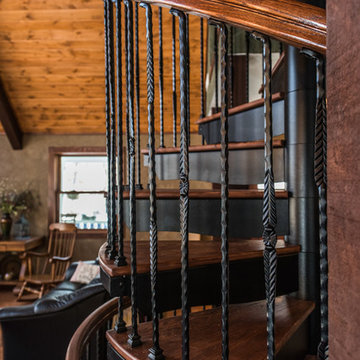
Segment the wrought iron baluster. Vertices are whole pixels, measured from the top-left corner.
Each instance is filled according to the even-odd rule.
[[[124,17],[124,42],[125,44],[124,48],[125,62],[126,94],[126,112],[125,116],[126,122],[126,144],[127,160],[127,164],[126,168],[127,172],[127,188],[129,188],[130,180],[130,158],[129,143],[130,135],[129,112],[129,105],[128,101],[129,97],[129,92],[128,94],[129,87],[128,58],[128,21],[126,13],[126,8],[125,6]]]
[[[116,169],[115,165],[116,159],[116,143],[115,120],[115,90],[114,59],[114,42],[113,19],[113,4],[109,0],[107,8],[107,28],[108,26],[107,35],[107,63],[108,69],[107,73],[108,77],[109,97],[109,111],[110,115],[109,119],[110,135],[110,155],[109,167],[108,171],[110,179],[110,187],[108,192],[110,196],[109,199],[109,209],[110,223],[109,221],[110,228],[108,231],[110,239],[110,248],[108,252],[110,259],[115,259],[117,254],[116,247],[116,202],[115,198],[116,176]]]
[[[228,198],[229,191],[228,187],[229,179],[228,173],[229,169],[228,158],[229,154],[228,149],[228,108],[229,104],[228,93],[228,77],[229,73],[228,54],[228,31],[225,24],[215,21],[211,21],[211,25],[216,25],[220,30],[220,49],[221,77],[221,137],[221,248],[222,258],[221,262],[222,274],[222,287],[221,285],[222,298],[222,360],[228,360],[229,356],[229,265],[228,242],[228,225],[229,221],[228,212],[229,202]]]
[[[159,11],[158,15],[159,25],[159,95],[160,117],[160,147],[164,149],[164,130],[163,109],[163,51],[162,30],[162,9],[160,6],[158,10]]]
[[[136,115],[136,137],[137,151],[136,155],[137,155],[136,161],[137,167],[137,176],[136,189],[142,189],[141,178],[141,163],[140,140],[140,88],[139,81],[140,77],[139,66],[139,44],[138,37],[139,39],[138,28],[138,2],[135,2],[135,81]]]
[[[130,159],[130,180],[129,187],[130,219],[130,243],[131,265],[131,278],[130,282],[131,298],[132,326],[132,330],[128,337],[128,342],[131,347],[135,347],[141,344],[140,337],[138,333],[137,304],[137,297],[136,288],[137,284],[136,277],[136,205],[135,182],[135,153],[134,110],[134,65],[133,36],[133,1],[125,0],[124,3],[126,7],[127,25],[127,59],[127,71],[129,81],[127,85],[128,89],[128,107],[129,129],[129,144],[128,144]]]
[[[147,90],[148,112],[148,125],[149,161],[149,187],[150,193],[149,197],[150,203],[150,268],[151,290],[152,319],[153,329],[153,345],[149,352],[148,357],[153,360],[159,360],[164,359],[163,352],[159,344],[159,325],[157,309],[157,258],[158,248],[157,225],[156,191],[155,157],[155,141],[154,118],[154,74],[153,51],[152,9],[150,5],[145,3],[139,4],[146,9],[146,21],[147,55]]]
[[[109,170],[111,161],[110,155],[111,149],[110,126],[110,93],[108,73],[108,27],[108,0],[104,0],[104,34],[105,56],[105,105],[106,127],[106,151],[107,155],[108,177],[108,186],[106,206],[107,212],[107,229],[108,227],[107,236],[107,240],[106,253],[108,254],[111,248],[111,224],[110,207],[110,203],[111,193],[110,195],[111,187],[111,175]]]
[[[229,32],[228,41],[228,58],[227,60],[229,65],[228,66],[228,79],[227,84],[228,82],[228,87],[229,97],[228,95],[229,101],[229,107],[232,108],[233,106],[233,90],[232,86],[233,68],[233,63],[232,59],[233,53],[233,28],[234,27],[230,26],[229,27],[228,34]]]
[[[263,224],[264,228],[263,235],[263,239],[265,247],[264,252],[265,287],[267,304],[267,359],[271,360],[275,359],[275,308],[276,286],[276,279],[277,257],[276,250],[277,236],[275,228],[277,224],[275,191],[273,169],[273,151],[272,120],[271,76],[272,69],[271,62],[271,42],[269,38],[255,32],[254,36],[263,42],[263,73],[264,95],[264,126],[265,130],[264,135],[265,174],[264,183],[263,214]]]
[[[203,24],[203,18],[200,18],[200,88],[201,108],[201,118],[205,117],[205,112],[204,93],[204,53],[203,55],[204,49],[204,45]]]
[[[190,76],[190,47],[189,42],[190,44],[189,31],[189,15],[185,13],[186,19],[186,44],[187,74],[187,119],[188,125],[187,123],[188,141],[188,146],[190,146],[190,139],[191,141],[190,132],[190,80],[189,82]]]
[[[250,40],[251,40],[249,32],[245,32],[246,50],[246,102],[249,102],[249,87],[250,89],[249,82],[250,64]]]
[[[172,95],[173,117],[173,146],[176,147],[177,145],[177,104],[176,83],[176,18],[173,14],[172,19]]]
[[[215,112],[219,111],[218,110],[218,103],[219,105],[218,96],[218,39],[217,28],[214,28],[214,57],[215,75]]]
[[[117,177],[117,194],[118,192],[117,201],[117,218],[118,252],[114,263],[119,266],[127,265],[124,254],[123,237],[123,223],[124,219],[123,208],[123,138],[122,140],[123,132],[122,128],[123,124],[122,119],[123,115],[122,100],[122,63],[121,52],[122,46],[121,35],[122,31],[121,26],[121,0],[116,0],[116,47],[117,91],[117,166],[118,170]]]
[[[189,142],[187,106],[188,95],[187,90],[188,75],[187,56],[186,15],[178,10],[172,9],[171,13],[179,17],[179,40],[180,62],[180,222],[181,244],[181,265],[182,299],[182,360],[189,360],[189,316],[188,293],[188,258],[189,206],[189,159],[188,150]]]
[[[324,360],[329,358],[328,331],[328,271],[327,238],[327,124],[326,101],[325,72],[325,68],[324,59],[321,55],[307,49],[302,52],[316,61],[316,77],[317,87],[316,116],[314,144],[314,177],[317,188],[318,186],[319,202],[319,230],[320,252],[320,321],[321,335],[320,343],[318,347],[318,359]]]

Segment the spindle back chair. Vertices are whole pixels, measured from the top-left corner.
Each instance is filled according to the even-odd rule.
[[[47,252],[42,253],[30,251],[25,254],[27,266],[27,274],[26,274],[21,288],[17,300],[21,299],[25,291],[37,294],[40,299],[46,290],[52,286],[64,280],[65,273],[69,265],[73,255],[77,231],[75,224],[54,223],[49,226],[49,231],[50,229],[48,248]]]

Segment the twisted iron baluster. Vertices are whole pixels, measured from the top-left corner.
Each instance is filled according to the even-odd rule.
[[[249,102],[249,77],[250,69],[249,71],[250,63],[250,34],[247,32],[245,32],[246,50],[246,102]]]
[[[221,262],[222,274],[222,304],[222,359],[227,360],[229,357],[229,274],[228,236],[228,209],[229,203],[228,196],[229,192],[228,187],[229,178],[228,173],[229,168],[228,161],[228,88],[228,78],[229,72],[227,60],[228,52],[228,31],[225,24],[215,21],[211,21],[211,25],[216,25],[220,30],[220,40],[221,86],[221,145],[221,248],[222,258]]]
[[[157,310],[157,297],[156,293],[157,289],[157,256],[158,248],[157,225],[156,192],[155,158],[154,111],[154,75],[153,52],[152,10],[150,5],[145,3],[139,4],[146,9],[146,26],[147,32],[146,36],[147,40],[147,89],[148,111],[148,129],[149,137],[148,141],[149,145],[149,186],[150,194],[149,198],[150,202],[150,267],[151,289],[152,320],[153,328],[153,345],[149,352],[148,357],[153,360],[157,360],[164,359],[163,352],[159,344],[159,324]]]
[[[318,187],[319,201],[319,230],[320,252],[320,315],[321,339],[318,348],[318,359],[323,360],[328,359],[329,355],[328,334],[328,267],[327,244],[327,124],[326,101],[325,78],[325,70],[324,59],[321,55],[309,50],[303,50],[302,52],[316,61],[316,72],[317,92],[315,133],[314,154],[314,175],[316,186]]]
[[[229,26],[229,31],[228,43],[229,41],[228,48],[228,52],[229,56],[227,60],[229,62],[228,69],[228,79],[229,103],[229,107],[232,108],[233,106],[233,91],[232,87],[233,67],[232,63],[233,49],[233,27]]]
[[[177,104],[176,83],[176,30],[176,19],[174,15],[172,17],[172,95],[173,117],[173,146],[176,147],[177,145]]]
[[[135,94],[136,102],[136,132],[137,142],[136,140],[137,148],[137,154],[136,152],[137,157],[136,161],[137,167],[137,176],[136,189],[142,189],[141,178],[141,164],[140,141],[140,91],[139,80],[140,76],[139,71],[139,44],[138,37],[139,39],[138,32],[138,4],[136,1],[135,6],[135,90],[136,96]]]
[[[215,28],[214,31],[214,58],[215,64],[214,62],[215,70],[215,112],[219,111],[218,110],[218,43],[217,28]]]
[[[136,272],[136,205],[135,182],[135,149],[134,126],[134,111],[133,107],[134,99],[134,74],[133,31],[133,6],[132,1],[125,0],[127,21],[127,45],[128,49],[127,54],[128,59],[127,63],[128,83],[128,97],[129,137],[130,169],[130,188],[129,192],[130,214],[130,242],[131,264],[131,282],[130,286],[131,290],[132,324],[132,331],[128,338],[128,343],[131,347],[135,347],[141,344],[140,337],[138,333],[137,315]]]
[[[164,149],[164,132],[163,111],[163,51],[162,30],[162,9],[160,6],[159,9],[158,17],[159,23],[159,94],[160,116],[160,147]]]
[[[118,252],[115,261],[115,265],[122,266],[127,264],[124,254],[123,235],[123,221],[124,216],[123,211],[123,143],[122,135],[123,137],[123,124],[122,119],[123,115],[122,100],[122,63],[121,52],[122,46],[121,35],[122,31],[121,26],[121,0],[117,0],[116,3],[116,57],[117,65],[116,63],[117,75],[117,156],[118,179],[117,186],[118,191],[117,202],[117,206],[118,214],[117,218]]]
[[[190,40],[189,35],[189,15],[185,13],[186,21],[186,50],[187,78],[187,125],[188,145],[189,147],[190,145],[190,139],[191,141],[190,134],[190,80],[189,82],[190,76],[190,49],[189,44]]]
[[[124,25],[124,39],[125,45],[124,49],[125,55],[125,63],[126,85],[126,113],[125,117],[126,121],[126,139],[127,161],[127,184],[128,184],[127,188],[129,187],[130,181],[130,153],[129,148],[130,136],[129,113],[129,105],[128,101],[129,97],[129,84],[128,61],[128,21],[126,13],[124,16],[125,27]]]
[[[201,108],[201,118],[205,118],[205,112],[204,93],[204,57],[203,50],[204,52],[203,25],[203,18],[200,18],[200,88]]]
[[[263,42],[263,72],[264,94],[264,120],[265,131],[264,135],[265,163],[264,195],[263,202],[263,224],[264,228],[263,235],[263,240],[265,245],[264,258],[265,285],[267,305],[267,359],[271,360],[275,359],[275,333],[274,329],[275,319],[276,276],[277,260],[276,248],[277,238],[275,227],[277,222],[276,211],[276,205],[273,170],[273,163],[272,110],[271,87],[271,43],[269,38],[260,34],[256,33],[252,35]]]
[[[189,200],[189,161],[188,148],[189,144],[188,137],[187,95],[188,69],[187,63],[186,30],[186,17],[184,13],[178,10],[172,9],[171,13],[179,17],[179,39],[180,61],[180,221],[181,245],[181,260],[182,298],[182,360],[189,360],[189,316],[188,293],[188,240]]]
[[[104,35],[105,57],[105,106],[106,128],[106,150],[107,154],[108,176],[108,188],[106,205],[107,213],[107,238],[106,253],[108,254],[111,248],[111,225],[110,206],[110,202],[111,194],[110,196],[111,186],[111,175],[109,171],[111,162],[110,154],[111,150],[110,125],[110,93],[108,71],[109,73],[108,66],[108,0],[104,0]]]
[[[109,64],[109,73],[110,95],[110,99],[111,123],[110,127],[111,139],[111,165],[109,171],[111,174],[111,200],[110,204],[111,210],[110,212],[111,216],[111,233],[112,237],[111,242],[111,248],[109,254],[110,259],[114,260],[117,255],[116,242],[117,244],[116,216],[116,195],[115,191],[116,187],[116,123],[115,116],[116,118],[115,105],[115,76],[114,45],[113,5],[113,3],[109,1],[108,11],[109,19],[108,17],[109,33],[109,44],[108,48],[109,52],[108,60]]]

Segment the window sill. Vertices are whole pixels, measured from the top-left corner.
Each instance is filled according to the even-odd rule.
[[[93,230],[82,229],[78,229],[77,232],[77,237],[81,239],[82,238],[89,238],[106,239],[107,237],[107,230],[97,230],[91,229]]]

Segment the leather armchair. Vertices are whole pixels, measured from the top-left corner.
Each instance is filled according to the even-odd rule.
[[[108,300],[108,296],[99,278],[94,279],[90,284],[73,283],[69,281],[78,263],[72,263],[66,273],[65,280],[47,294],[30,305],[15,307],[0,308],[0,321],[3,340],[4,360],[22,359],[33,360],[64,360],[68,344],[74,332],[84,319],[98,307]]]

